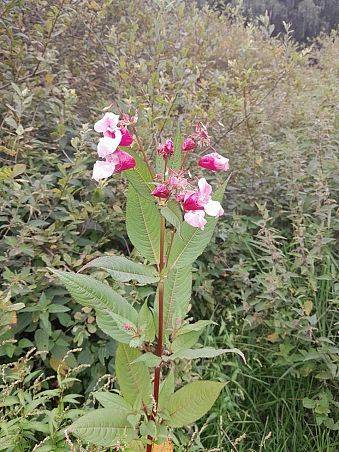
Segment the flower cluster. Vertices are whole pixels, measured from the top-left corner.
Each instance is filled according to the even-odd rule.
[[[97,181],[109,177],[115,172],[120,172],[129,169],[134,168],[136,164],[135,159],[128,153],[119,149],[118,146],[127,147],[131,145],[134,139],[127,129],[126,125],[132,122],[125,114],[121,121],[119,121],[119,116],[114,114],[115,113],[107,112],[101,120],[97,121],[94,126],[95,131],[103,134],[103,137],[99,141],[97,148],[98,156],[104,160],[97,160],[93,168],[93,178]]]
[[[221,216],[224,212],[220,203],[212,199],[212,188],[204,177],[198,180],[197,187],[193,185],[186,176],[188,172],[185,164],[188,157],[187,153],[193,151],[198,147],[211,147],[211,139],[205,125],[197,123],[193,133],[184,139],[181,148],[183,155],[181,169],[176,171],[165,165],[165,174],[158,174],[155,179],[156,185],[152,192],[153,196],[161,199],[163,204],[170,198],[174,199],[181,204],[184,215],[184,220],[193,227],[197,227],[203,230],[207,221],[204,216],[208,215],[216,217]],[[126,126],[136,124],[137,118],[123,114],[119,121],[119,116],[110,112],[105,114],[103,118],[94,124],[94,130],[103,134],[98,143],[97,150],[99,157],[103,159],[96,161],[93,170],[93,179],[98,180],[109,177],[115,172],[119,172],[136,167],[136,163],[134,158],[126,152],[118,149],[118,146],[124,147],[132,145],[133,139]],[[229,170],[229,160],[214,151],[201,157],[198,162],[199,167],[215,172]],[[157,152],[167,163],[175,151],[172,139],[168,139],[157,146]]]

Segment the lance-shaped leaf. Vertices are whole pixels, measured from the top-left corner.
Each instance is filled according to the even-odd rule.
[[[159,409],[166,408],[167,403],[170,396],[174,393],[175,384],[174,377],[174,373],[171,369],[169,373],[161,384],[160,389],[158,405],[159,405]]]
[[[212,406],[219,395],[220,392],[225,385],[225,383],[210,381],[205,381],[201,380],[190,383],[178,390],[173,395],[169,397],[167,407],[170,416],[167,424],[173,427],[182,427],[191,424],[200,418],[209,411]]]
[[[181,236],[181,228],[183,224],[183,214],[178,202],[177,202],[173,200],[168,200],[167,205],[161,208],[161,213],[170,225],[171,224],[177,230],[180,236]]]
[[[172,330],[173,319],[183,317],[186,313],[190,302],[192,286],[192,271],[190,266],[185,268],[177,269],[172,270],[167,276],[164,281],[164,330]],[[155,308],[156,316],[158,315],[158,293],[157,291]]]
[[[217,349],[210,347],[202,347],[204,348],[192,349],[187,349],[181,350],[177,352],[170,356],[170,359],[178,359],[176,358],[185,359],[211,358],[214,357],[219,356],[226,353],[235,353],[242,357],[245,363],[246,362],[244,354],[240,350],[236,348],[230,349]]]
[[[127,420],[125,411],[112,408],[102,408],[90,412],[76,420],[69,428],[68,431],[79,437],[82,441],[97,445],[108,447],[112,447],[122,442],[129,442],[136,438],[136,434],[135,429],[131,427]]]
[[[99,401],[101,405],[105,408],[113,408],[119,411],[124,411],[127,413],[132,412],[132,406],[123,399],[124,398],[119,395],[114,393],[112,393],[105,391],[98,391],[93,393],[94,398]]]
[[[210,241],[214,231],[217,221],[217,217],[206,216],[207,223],[204,230],[193,227],[186,223],[184,223],[181,229],[181,234],[176,233],[174,238],[173,243],[168,261],[168,269],[177,269],[185,267],[192,264],[196,259],[204,250],[207,245]],[[227,184],[227,180],[215,193],[212,200],[221,201]]]
[[[140,254],[151,262],[159,263],[160,255],[160,213],[153,199],[144,196],[138,192],[131,186],[129,186],[127,195],[126,220],[127,233],[132,243]]]
[[[151,262],[159,263],[160,257],[160,221],[161,215],[154,198],[151,194],[151,177],[145,164],[138,155],[134,155],[137,163],[136,168],[132,171],[126,172],[126,176],[129,181],[129,186],[127,195],[126,216],[126,226],[128,235],[132,243],[140,254]]]
[[[144,362],[133,362],[142,355],[140,351],[127,345],[119,344],[116,354],[115,367],[117,378],[123,398],[129,403],[133,405],[138,398],[145,403],[148,404],[151,394],[151,382],[149,372]]]
[[[148,266],[138,263],[132,261],[123,256],[102,256],[93,260],[84,266],[81,271],[87,268],[101,268],[108,272],[116,281],[123,282],[127,282],[132,280],[136,281],[141,285],[151,284],[158,281],[159,277],[155,268],[151,266]]]
[[[115,314],[125,319],[133,324],[137,324],[138,315],[137,311],[120,295],[108,286],[92,277],[75,273],[55,270],[51,270],[56,274],[75,300],[83,306],[89,306],[95,309],[97,317],[98,326],[107,334],[116,340],[121,342],[128,343],[131,338],[127,333],[121,330],[116,321],[109,313]]]
[[[175,338],[171,345],[173,352],[176,352],[180,350],[190,348],[195,345],[199,338],[204,328],[214,322],[210,320],[201,320],[192,324],[187,324],[181,327],[176,334]]]
[[[160,365],[161,359],[160,357],[150,352],[148,352],[141,355],[136,359],[132,362],[134,363],[143,362],[148,367],[156,367]]]

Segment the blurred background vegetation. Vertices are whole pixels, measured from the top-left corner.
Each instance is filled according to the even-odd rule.
[[[214,240],[195,266],[192,317],[214,319],[218,324],[203,337],[205,344],[240,348],[247,356],[247,366],[233,356],[201,361],[191,367],[184,363],[177,376],[178,382],[201,376],[229,382],[210,415],[191,428],[177,432],[178,451],[269,451],[273,452],[334,451],[339,449],[337,388],[338,368],[338,349],[335,344],[338,325],[338,263],[336,254],[338,169],[338,37],[333,28],[338,7],[336,1],[248,1],[234,6],[225,2],[156,1],[146,0],[7,0],[0,6],[0,93],[1,97],[0,194],[0,267],[2,274],[2,291],[0,295],[0,451],[60,451],[97,449],[73,445],[63,429],[86,407],[94,404],[92,393],[97,387],[114,388],[114,343],[97,330],[93,312],[74,303],[46,272],[48,266],[77,270],[94,257],[109,251],[127,255],[131,252],[124,226],[124,181],[118,176],[99,187],[91,179],[91,168],[95,159],[95,140],[92,125],[107,105],[132,113],[139,111],[139,131],[148,149],[153,150],[160,137],[179,131],[190,134],[195,119],[208,123],[216,148],[229,159],[233,174],[224,201],[225,215],[218,225]],[[128,296],[153,297],[153,291],[130,286]],[[307,44],[297,43],[315,35],[323,29],[328,31]]]

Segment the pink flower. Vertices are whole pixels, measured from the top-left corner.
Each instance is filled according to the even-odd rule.
[[[131,145],[133,141],[133,137],[130,133],[127,128],[124,127],[120,129],[122,136],[120,143],[120,146],[126,147]]]
[[[205,178],[200,178],[198,182],[199,192],[199,203],[200,201],[201,205],[204,205],[210,200],[212,192],[212,188],[210,184],[209,185]]]
[[[172,170],[170,170],[170,175],[168,179],[168,183],[171,187],[172,189],[177,190],[181,190],[185,188],[188,184],[188,183],[187,179],[183,177],[184,173],[180,171],[176,172]]]
[[[197,227],[203,230],[207,222],[204,217],[205,217],[205,212],[202,210],[197,210],[195,211],[189,211],[184,214],[184,220],[190,225],[194,227]]]
[[[216,217],[223,215],[224,211],[220,203],[221,202],[211,200],[212,192],[212,188],[210,184],[208,184],[205,178],[201,178],[198,182],[199,190],[194,192],[190,191],[187,192],[183,195],[181,194],[177,196],[177,200],[181,202],[185,213],[184,218],[187,223],[194,227],[198,227],[203,230],[206,223],[205,214]]]
[[[96,161],[93,168],[93,173],[92,178],[98,182],[100,179],[104,179],[111,176],[114,173],[115,169],[115,165],[113,162],[105,161]]]
[[[163,199],[167,199],[170,195],[170,191],[165,184],[158,184],[156,188],[151,192],[153,196],[158,197]]]
[[[122,127],[124,128],[118,129],[116,129],[113,133],[112,131],[108,131],[104,132],[104,137],[109,137],[113,139],[117,139],[118,135],[120,138],[118,145],[123,146],[129,146],[131,145],[133,141],[133,137],[126,128]]]
[[[158,154],[163,155],[164,159],[166,159],[174,153],[174,145],[172,140],[170,139],[169,139],[163,144],[161,144],[159,145],[157,150]]]
[[[95,123],[94,128],[95,131],[100,133],[104,133],[104,134],[108,131],[114,132],[117,128],[118,123],[119,119],[119,115],[115,115],[115,114],[111,112],[104,113],[104,117]]]
[[[133,325],[127,322],[123,324],[123,329],[128,332],[133,330]]]
[[[229,168],[229,160],[216,152],[212,152],[214,153],[206,154],[207,155],[201,157],[199,161],[199,166],[213,171],[227,171]]]
[[[182,151],[187,152],[188,152],[196,148],[197,144],[196,143],[191,137],[188,137],[184,139],[182,146]]]
[[[207,128],[205,125],[200,122],[198,122],[195,127],[195,133],[191,136],[197,141],[200,146],[209,146],[211,141],[211,138],[208,133]]]
[[[224,210],[221,205],[220,202],[211,200],[204,205],[204,209],[207,215],[211,216],[218,217],[222,216],[224,214]]]
[[[134,168],[136,166],[136,162],[133,156],[132,156],[126,152],[122,151],[118,149],[113,155],[109,156],[109,158],[115,165],[115,172],[120,172]]]
[[[199,192],[195,192],[192,194],[184,195],[183,208],[185,212],[191,211],[204,210],[204,208],[201,202],[200,201],[200,197]]]
[[[117,129],[115,133],[115,138],[111,138],[107,136],[101,137],[97,146],[97,150],[99,157],[104,158],[111,154],[113,154],[116,150],[120,142],[121,138],[121,132]]]

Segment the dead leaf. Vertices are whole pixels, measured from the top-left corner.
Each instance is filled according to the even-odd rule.
[[[303,306],[303,309],[306,315],[309,316],[311,313],[313,308],[313,304],[311,300],[306,300]]]
[[[277,333],[272,333],[267,336],[266,335],[266,340],[267,340],[272,343],[274,343],[278,341],[279,337]]]
[[[173,446],[172,442],[168,440],[167,442],[160,445],[158,445],[154,444],[152,448],[152,452],[173,452]]]

